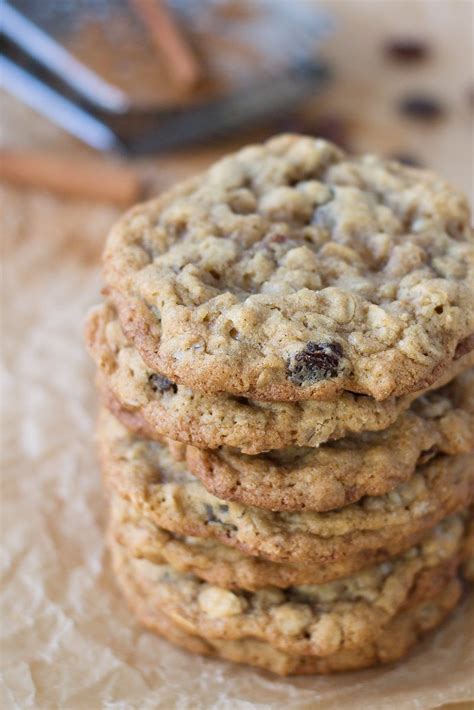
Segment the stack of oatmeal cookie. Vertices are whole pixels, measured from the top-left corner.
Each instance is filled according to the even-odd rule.
[[[424,634],[438,625],[459,601],[474,482],[474,246],[465,199],[435,175],[370,156],[352,158],[328,142],[286,134],[218,161],[210,170],[126,214],[110,234],[105,251],[106,302],[89,315],[87,341],[98,368],[98,386],[103,407],[99,420],[100,455],[110,502],[109,542],[117,579],[134,612],[145,625],[187,649],[261,667],[279,673],[320,673],[365,667],[399,658]]]

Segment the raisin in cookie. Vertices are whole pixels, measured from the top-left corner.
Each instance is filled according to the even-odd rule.
[[[190,573],[209,583],[223,588],[253,591],[271,586],[281,588],[325,583],[349,576],[358,570],[350,559],[344,561],[330,560],[324,565],[302,563],[301,565],[274,562],[243,553],[239,550],[219,543],[214,540],[173,533],[157,526],[152,520],[135,509],[131,503],[112,493],[109,503],[109,533],[115,541],[124,547],[132,557],[142,558],[158,564],[168,564],[179,572]],[[467,562],[472,554],[474,522],[470,523],[463,547],[463,561]],[[472,516],[464,515],[468,525]]]
[[[374,641],[352,651],[342,651],[323,657],[293,655],[277,649],[265,642],[250,638],[234,640],[208,639],[186,630],[162,611],[154,596],[141,587],[136,579],[128,557],[124,556],[115,565],[116,578],[122,592],[138,621],[151,630],[175,644],[193,653],[221,658],[234,662],[254,666],[280,675],[301,674],[322,674],[361,669],[395,661],[405,656],[412,646],[430,631],[440,625],[456,605],[461,595],[461,585],[457,577],[448,578],[440,591],[396,614]]]
[[[168,564],[179,571],[193,574],[212,584],[229,589],[239,588],[252,591],[270,586],[281,588],[311,584],[320,584],[347,576],[355,571],[353,561],[328,561],[325,565],[309,564],[294,565],[274,562],[251,555],[247,555],[235,548],[221,544],[212,539],[201,538],[172,532],[160,527],[125,500],[116,495],[112,495],[110,506],[110,534],[135,557],[142,558],[161,564]]]
[[[103,411],[99,425],[99,445],[101,462],[108,486],[161,527],[181,534],[210,538],[248,553],[274,561],[304,564],[325,564],[332,561],[351,563],[357,569],[399,553],[417,542],[443,517],[468,505],[474,491],[473,457],[468,455],[438,457],[418,469],[408,481],[383,496],[368,497],[343,509],[323,513],[311,512],[274,512],[221,500],[211,495],[198,480],[189,473],[185,465],[172,457],[167,447],[129,432],[108,412]]]
[[[422,544],[408,550],[405,554],[354,575],[326,584],[291,587],[284,590],[270,587],[253,592],[232,591],[211,585],[192,575],[176,571],[173,567],[134,558],[113,539],[108,539],[116,567],[125,560],[139,586],[167,616],[188,632],[212,639],[237,640],[251,638],[267,642],[275,648],[291,654],[324,657],[340,652],[354,650],[374,641],[401,610],[438,593],[458,569],[463,542],[464,522],[460,515],[444,520]]]
[[[226,395],[204,395],[172,382],[148,368],[138,352],[125,337],[110,302],[91,310],[86,327],[86,336],[89,349],[99,368],[99,387],[107,405],[127,426],[159,440],[164,436],[203,448],[234,447],[247,454],[256,454],[289,446],[302,446],[315,447],[326,441],[364,431],[380,431],[391,425],[416,397],[415,393],[378,402],[372,398],[345,392],[335,401],[265,402]],[[474,363],[474,351],[458,358],[435,384],[440,386]]]
[[[218,162],[205,173],[128,212],[111,231],[105,251],[105,279],[124,328],[151,368],[172,380],[206,393],[228,392],[266,400],[330,399],[347,390],[370,395],[379,400],[421,389],[436,379],[460,350],[474,347],[474,252],[467,200],[435,174],[372,156],[352,157],[324,140],[284,134],[261,145],[252,145]]]

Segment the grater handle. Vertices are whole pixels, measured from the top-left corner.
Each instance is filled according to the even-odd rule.
[[[61,95],[17,65],[5,57],[0,57],[0,87],[16,97],[29,106],[93,148],[103,151],[109,151],[120,147],[116,135],[103,123]]]
[[[1,7],[2,33],[42,66],[46,68],[63,81],[83,97],[99,108],[114,113],[124,113],[131,107],[128,97],[121,90],[107,82],[75,58],[50,36],[20,13],[7,2],[3,1]]]

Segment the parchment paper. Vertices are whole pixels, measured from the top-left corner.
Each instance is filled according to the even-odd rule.
[[[193,657],[144,631],[134,621],[114,585],[103,543],[105,511],[93,441],[94,413],[93,368],[83,348],[82,327],[86,309],[99,298],[98,256],[105,232],[117,215],[112,208],[76,203],[62,203],[49,196],[4,189],[2,196],[2,235],[4,243],[3,406],[2,593],[2,708],[114,709],[189,708],[195,709],[308,708],[425,710],[443,703],[473,699],[474,642],[473,638],[474,602],[468,600],[441,631],[416,651],[405,663],[385,669],[327,678],[281,679],[227,663]]]

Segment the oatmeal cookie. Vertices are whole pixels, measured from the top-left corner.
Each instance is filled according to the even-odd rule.
[[[217,162],[212,168],[152,201],[133,208],[112,230],[104,253],[105,279],[125,330],[150,367],[175,382],[205,393],[226,392],[266,400],[332,399],[345,391],[362,393],[380,400],[422,389],[438,378],[459,352],[474,347],[474,245],[467,200],[436,174],[370,155],[352,157],[325,140],[295,135],[280,135],[261,145],[252,145]]]
[[[437,457],[417,470],[409,480],[383,496],[367,497],[358,502],[339,510],[321,513],[307,511],[297,512],[274,512],[222,500],[208,493],[200,481],[190,474],[184,463],[174,460],[166,446],[135,435],[123,427],[110,413],[103,411],[99,425],[99,443],[102,466],[108,486],[130,502],[134,507],[161,527],[173,532],[199,537],[210,538],[248,553],[274,561],[304,564],[326,564],[330,561],[344,562],[350,559],[355,570],[396,554],[415,544],[443,517],[468,505],[474,491],[473,457],[468,455]]]
[[[138,352],[123,334],[114,309],[108,302],[91,311],[86,325],[86,336],[89,349],[99,368],[99,388],[108,407],[129,427],[159,440],[166,437],[192,444],[200,448],[235,447],[243,453],[255,455],[266,451],[290,446],[315,447],[327,441],[363,431],[379,431],[389,427],[420,393],[396,397],[380,402],[368,397],[345,392],[335,401],[265,402],[227,395],[205,395],[170,381],[147,367]],[[441,386],[474,363],[474,351],[459,358],[437,382],[435,386]]]
[[[155,605],[185,631],[210,639],[237,640],[250,638],[266,642],[276,649],[295,655],[326,657],[337,653],[355,650],[375,641],[394,617],[402,610],[437,595],[457,571],[462,546],[464,525],[461,515],[444,520],[422,544],[410,549],[404,554],[355,575],[326,584],[291,587],[284,590],[270,587],[253,592],[233,591],[211,585],[192,575],[176,571],[173,567],[131,557],[125,549],[109,538],[115,569],[127,563],[135,582]]]
[[[454,576],[439,594],[396,615],[375,641],[353,651],[345,651],[321,658],[313,656],[295,656],[273,648],[270,644],[252,639],[240,639],[236,641],[209,639],[185,631],[163,612],[150,596],[139,587],[127,559],[115,566],[117,581],[129,605],[140,623],[161,636],[192,653],[215,657],[264,669],[280,675],[291,675],[315,673],[325,674],[359,669],[395,661],[404,656],[416,642],[441,623],[456,605],[461,595],[461,585]]]
[[[232,448],[202,449],[188,445],[171,445],[177,456],[185,459],[190,471],[200,479],[208,491],[219,498],[273,510],[305,510],[324,511],[342,507],[359,500],[364,496],[377,496],[386,493],[411,477],[416,467],[441,453],[452,455],[474,452],[474,370],[470,370],[457,378],[440,390],[429,392],[413,402],[411,409],[401,414],[394,424],[380,432],[363,432],[354,437],[348,437],[324,444],[318,448],[300,447],[284,448],[256,456],[245,455]]]
[[[234,640],[206,639],[183,629],[161,610],[152,597],[140,588],[132,574],[126,559],[122,564],[116,568],[117,581],[130,607],[140,623],[166,639],[192,653],[224,659],[234,662],[257,667],[283,676],[302,674],[324,674],[361,669],[395,661],[405,656],[414,645],[430,631],[439,626],[456,605],[461,595],[461,584],[454,576],[437,595],[425,601],[421,601],[410,608],[395,615],[376,640],[354,651],[340,652],[322,658],[311,656],[295,656],[279,650],[267,643],[250,638]]]
[[[271,586],[280,588],[327,583],[353,574],[361,570],[349,558],[343,561],[329,560],[323,565],[311,564],[292,565],[287,563],[278,563],[243,553],[239,550],[219,543],[214,540],[189,536],[171,532],[159,527],[118,495],[111,495],[109,509],[109,532],[113,539],[125,548],[132,557],[142,558],[158,564],[166,564],[183,573],[190,573],[209,583],[223,588],[253,591]],[[465,563],[472,554],[474,526],[471,515],[470,534],[465,535],[462,558]],[[470,519],[468,515],[464,515],[467,526]]]

